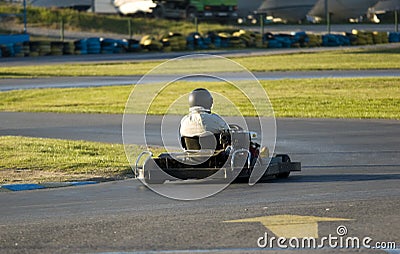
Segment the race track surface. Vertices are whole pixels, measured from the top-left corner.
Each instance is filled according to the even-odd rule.
[[[368,236],[375,241],[393,241],[399,243],[400,175],[399,121],[379,120],[306,119],[278,119],[277,152],[287,152],[293,160],[303,162],[303,171],[292,175],[286,180],[270,179],[251,187],[246,183],[236,183],[214,196],[202,200],[185,202],[168,199],[149,190],[136,180],[117,181],[88,186],[20,192],[10,192],[0,193],[0,231],[1,253],[18,253],[27,250],[31,253],[52,253],[148,251],[184,250],[183,253],[201,252],[202,250],[225,253],[257,253],[261,251],[256,241],[266,233],[271,236],[275,233],[284,235],[288,227],[286,215],[311,217],[300,217],[300,223],[308,228],[317,226],[318,237],[337,235],[336,230],[341,225],[347,228],[349,236],[362,238]],[[14,135],[121,142],[121,115],[52,114],[48,113],[0,113],[0,135]],[[274,215],[279,220],[275,226],[258,222],[225,222],[232,220],[247,219]],[[327,221],[312,223],[308,218],[323,217]],[[335,253],[339,250],[326,247],[318,252]],[[275,245],[267,253],[273,253],[280,249]],[[304,230],[300,227],[293,229],[301,235]],[[374,253],[378,251],[362,248],[363,252]],[[157,138],[149,142],[157,145]],[[139,115],[137,124],[142,124]],[[338,221],[328,221],[339,217]]]
[[[143,77],[138,75],[136,76],[105,76],[83,77],[62,77],[40,78],[32,78],[0,79],[0,91],[19,90],[43,88],[78,88],[122,85],[130,85],[135,84]],[[320,78],[364,78],[387,77],[400,77],[400,72],[396,70],[387,69],[389,70],[358,70],[336,71],[287,71],[283,72],[277,71],[271,72],[253,73],[258,80],[271,80],[294,79],[304,79],[309,78],[313,79]],[[243,80],[243,75],[235,73],[221,73],[216,76],[230,77],[230,80],[235,81]],[[217,81],[214,79],[208,79],[203,77],[195,76],[190,79],[190,81],[200,81],[204,82]],[[165,81],[165,77],[161,76],[160,77],[154,76],[151,82],[161,82]]]

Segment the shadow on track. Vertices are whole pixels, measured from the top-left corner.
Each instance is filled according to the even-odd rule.
[[[324,174],[322,175],[309,175],[303,176],[299,175],[291,176],[287,179],[269,179],[261,181],[261,183],[274,182],[288,182],[294,183],[317,182],[346,182],[365,181],[388,180],[400,180],[400,174],[341,174],[343,175],[337,174]]]

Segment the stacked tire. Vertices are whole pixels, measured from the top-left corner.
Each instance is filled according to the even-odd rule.
[[[398,32],[393,32],[389,33],[388,41],[391,43],[396,43],[400,42],[400,33]]]
[[[79,55],[83,55],[88,54],[87,45],[87,41],[86,39],[82,39],[74,42],[74,54]]]
[[[195,33],[190,33],[186,38],[187,45],[187,49],[191,50],[204,49],[208,49],[211,42],[211,39],[207,38],[203,38],[203,37],[200,33],[194,32]]]
[[[322,36],[318,34],[309,33],[307,34],[308,40],[308,41],[306,45],[308,47],[317,47],[321,46],[322,42]]]
[[[129,46],[128,42],[125,40],[115,40],[114,45],[113,53],[115,54],[119,54],[127,52],[127,49]]]
[[[351,40],[351,45],[369,45],[374,44],[373,35],[373,33],[372,32],[368,32],[353,30],[352,33],[354,37],[355,35],[355,40],[353,37]]]
[[[310,39],[306,32],[302,31],[303,32],[297,32],[295,33],[293,38],[295,42],[294,45],[296,47],[307,47],[309,44]]]
[[[14,56],[17,57],[24,57],[25,55],[23,49],[23,43],[16,43],[12,46],[14,46]]]
[[[30,47],[30,51],[29,55],[33,57],[35,57],[39,56],[39,50],[40,52],[39,46],[39,42],[35,41],[31,41],[29,45]]]
[[[63,42],[63,54],[65,55],[69,55],[74,54],[75,46],[74,47],[74,42]]]
[[[262,38],[260,34],[255,32],[247,31],[242,29],[232,33],[233,38],[234,37],[237,37],[244,41],[245,45],[245,47],[256,47],[259,42],[260,42]]]
[[[26,41],[22,43],[22,51],[25,57],[30,56],[30,42],[28,41]]]
[[[140,41],[138,40],[132,39],[128,39],[130,40],[126,40],[126,41],[128,45],[127,50],[126,48],[127,52],[136,52],[141,51],[142,47],[141,49]]]
[[[226,32],[218,32],[217,35],[220,39],[220,47],[223,48],[228,48],[230,44],[230,34]]]
[[[271,33],[268,33],[264,34],[264,41],[267,41],[268,43],[268,48],[291,48],[293,43],[295,43],[293,36],[284,34],[279,34],[275,35]]]
[[[8,44],[4,44],[0,45],[0,47],[2,54],[3,57],[11,57],[15,56],[14,45],[15,44],[9,43]]]
[[[182,34],[178,33],[169,32],[168,34],[163,36],[161,40],[161,41],[163,45],[164,51],[181,51],[186,49],[186,39]]]
[[[110,39],[102,39],[101,42],[101,53],[104,54],[112,54],[114,53],[115,41],[116,40]]]
[[[325,46],[329,46],[327,47],[333,46],[337,47],[338,46],[348,46],[352,43],[351,42],[348,36],[337,34],[327,34],[322,36],[322,45]]]
[[[89,38],[86,40],[87,46],[87,53],[90,54],[99,54],[101,51],[101,45],[100,38],[95,37],[93,38]]]
[[[38,42],[39,56],[46,56],[51,54],[51,45],[50,41],[40,41]]]
[[[140,44],[142,48],[148,51],[159,51],[161,50],[163,46],[162,42],[161,42],[155,38],[156,37],[149,35],[145,35],[147,36],[142,37],[140,41]]]
[[[374,33],[373,31],[373,40],[374,44],[381,44],[388,43],[388,34],[385,32],[379,32],[375,31]]]
[[[64,54],[64,43],[62,42],[51,42],[51,55],[59,56]]]

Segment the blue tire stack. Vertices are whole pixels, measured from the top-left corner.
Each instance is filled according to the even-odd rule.
[[[114,53],[115,41],[114,39],[108,39],[106,38],[101,40],[101,53],[104,54],[112,54]]]
[[[297,43],[298,43],[300,47],[304,47],[308,46],[308,45],[310,41],[310,39],[306,32],[302,31],[304,32],[297,32],[295,33],[293,38],[296,44]]]
[[[5,57],[11,57],[15,56],[14,45],[13,43],[7,43],[9,44],[4,44],[0,45],[0,48],[2,52],[2,56]]]
[[[400,33],[398,32],[390,32],[389,35],[389,42],[392,43],[396,43],[400,42]]]
[[[19,57],[24,57],[23,44],[21,43],[16,43],[13,45],[14,51],[14,56]]]
[[[128,39],[130,40],[127,40],[128,45],[127,52],[136,52],[141,50],[140,41],[138,40],[132,39]]]
[[[327,34],[322,36],[322,45],[325,46],[347,46],[351,44],[349,36],[331,34]]]
[[[93,38],[88,38],[87,41],[87,50],[88,54],[99,54],[101,51],[101,45],[100,38],[95,37]]]
[[[78,55],[83,55],[88,54],[87,45],[87,41],[86,39],[82,39],[74,42],[75,49],[74,53]]]
[[[121,53],[126,53],[128,51],[129,43],[128,44],[127,40],[116,40],[115,48],[114,49],[114,53],[120,54]]]
[[[198,33],[192,33],[188,35],[187,40],[187,45],[188,49],[192,50],[197,49],[207,49],[208,47],[208,46],[201,35]]]

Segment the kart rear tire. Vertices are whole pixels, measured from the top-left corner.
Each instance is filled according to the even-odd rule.
[[[291,172],[286,172],[284,173],[280,173],[276,175],[276,178],[281,179],[285,179],[289,177],[290,173]]]
[[[284,163],[288,162],[292,162],[291,161],[290,157],[286,154],[277,154],[276,157],[278,157],[282,158],[282,162]],[[289,172],[285,172],[277,174],[276,177],[276,178],[281,179],[285,179],[289,177],[290,173],[290,170]]]

